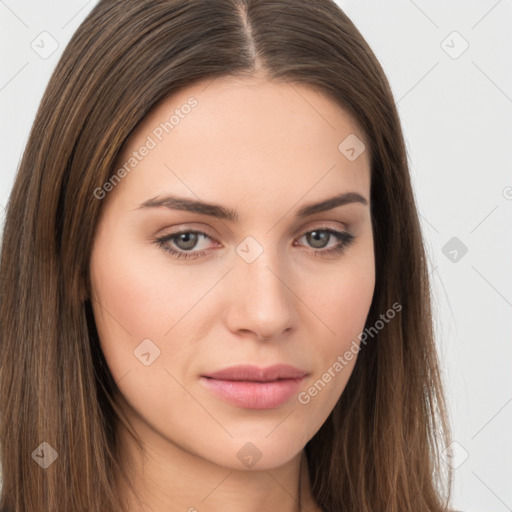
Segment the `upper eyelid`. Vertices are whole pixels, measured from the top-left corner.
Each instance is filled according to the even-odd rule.
[[[329,224],[322,224],[322,220],[312,221],[312,226],[305,228],[297,229],[292,232],[294,237],[301,236],[312,231],[319,230],[326,230],[331,229],[334,231],[342,232],[350,234],[350,228],[348,224],[340,221],[324,221],[324,223],[330,222],[334,222],[338,225],[334,226]],[[209,230],[202,227],[193,227],[188,224],[182,228],[178,227],[172,232],[167,235],[163,235],[159,238],[165,238],[177,235],[183,233],[195,232],[196,233],[203,233],[217,242],[219,238],[207,231]]]
[[[205,235],[213,241],[217,243],[220,243],[217,237],[210,235],[206,230],[190,228],[184,229],[178,229],[178,230],[158,238],[159,241],[165,240],[169,241],[183,233],[193,233],[201,235]],[[335,228],[331,226],[322,226],[312,227],[304,230],[300,230],[298,234],[294,235],[294,239],[301,238],[305,235],[311,232],[316,231],[324,231],[334,236],[336,235],[329,232],[332,231],[341,234],[346,234],[350,236],[354,236],[347,229]],[[194,252],[193,250],[188,252]]]

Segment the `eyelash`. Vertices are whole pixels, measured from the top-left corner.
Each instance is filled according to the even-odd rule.
[[[177,250],[170,247],[167,243],[182,234],[195,234],[202,235],[213,240],[213,238],[203,232],[196,230],[180,231],[156,239],[155,242],[158,246],[175,257],[176,259],[182,257],[185,259],[195,259],[205,256],[207,252],[206,250],[192,252],[192,251]],[[305,232],[300,238],[313,232],[320,232],[327,233],[334,236],[339,240],[339,244],[332,248],[320,250],[315,250],[315,255],[326,256],[337,254],[342,254],[346,248],[350,246],[356,237],[346,232],[336,230],[329,228],[319,228]]]

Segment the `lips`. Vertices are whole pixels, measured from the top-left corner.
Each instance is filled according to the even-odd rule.
[[[234,381],[268,382],[283,379],[297,379],[305,376],[306,372],[289,365],[281,364],[278,364],[264,368],[260,368],[250,365],[244,365],[227,368],[203,376],[219,380]]]
[[[227,368],[201,376],[200,382],[217,397],[238,407],[250,409],[273,409],[281,406],[290,400],[298,391],[308,372],[283,364],[278,364],[264,368],[260,368],[250,365],[244,365]]]

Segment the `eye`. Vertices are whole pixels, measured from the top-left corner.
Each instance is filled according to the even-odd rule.
[[[200,231],[182,231],[180,232],[172,233],[156,240],[156,243],[165,251],[173,255],[177,258],[183,257],[185,259],[190,258],[194,259],[202,256],[206,254],[206,251],[202,250],[191,252],[191,250],[195,248],[197,244],[202,239],[210,239],[211,237],[205,233]],[[171,242],[178,248],[176,249],[171,246],[169,242]]]
[[[315,256],[318,255],[325,256],[342,253],[354,240],[355,236],[343,231],[340,231],[329,228],[319,228],[306,233],[300,238],[305,238],[310,246],[315,249]],[[332,247],[326,250],[327,243],[334,237],[338,242]]]
[[[169,234],[155,240],[155,243],[165,251],[177,258],[194,259],[202,257],[206,255],[208,251],[204,249],[197,250],[196,245],[206,239],[215,240],[204,232],[192,230],[186,231],[185,230]],[[305,233],[299,239],[306,238],[308,244],[311,248],[315,249],[314,254],[324,256],[341,253],[354,241],[355,236],[343,231],[340,231],[329,228],[319,228]],[[329,241],[333,238],[338,241],[335,245],[327,249],[325,249]],[[293,246],[297,245],[294,240]]]

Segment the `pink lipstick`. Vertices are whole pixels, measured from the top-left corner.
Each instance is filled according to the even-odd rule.
[[[298,393],[301,384],[308,372],[284,364],[277,364],[264,368],[248,365],[234,366],[201,376],[201,383],[207,387],[210,391],[220,398],[238,407],[261,410],[277,408],[285,403]]]

